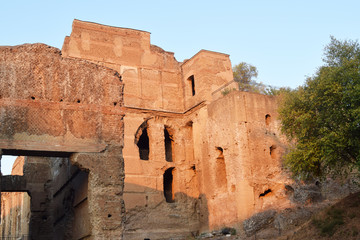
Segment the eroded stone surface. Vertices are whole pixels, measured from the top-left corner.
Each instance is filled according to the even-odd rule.
[[[3,154],[25,155],[24,176],[26,180],[26,189],[31,197],[31,206],[30,233],[33,239],[80,239],[85,237],[93,239],[121,239],[123,230],[123,202],[122,197],[124,172],[122,155],[123,141],[123,125],[122,96],[123,85],[117,72],[83,60],[62,58],[60,50],[41,44],[25,45],[13,47],[0,47],[0,144]],[[88,172],[88,177],[83,178],[80,170]],[[74,171],[74,164],[79,170]]]
[[[32,230],[67,239],[179,239],[205,232],[233,227],[242,232],[242,222],[247,219],[245,231],[250,236],[256,234],[263,238],[274,236],[283,230],[287,230],[292,223],[284,220],[288,215],[297,223],[308,217],[308,212],[292,212],[295,206],[320,202],[331,188],[314,185],[304,186],[293,182],[281,165],[281,156],[285,152],[287,141],[280,133],[277,109],[277,98],[253,93],[234,91],[223,97],[221,93],[224,89],[235,87],[229,55],[203,50],[183,62],[178,62],[173,54],[150,44],[150,33],[133,29],[119,28],[75,20],[71,35],[65,38],[62,51],[42,44],[0,47],[0,146],[4,153],[27,155],[24,176],[26,187],[32,194],[31,207],[39,212],[32,215],[33,222],[45,222],[46,231],[39,227]],[[260,230],[265,225],[271,227]]]

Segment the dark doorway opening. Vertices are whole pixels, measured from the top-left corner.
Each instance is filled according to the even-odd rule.
[[[144,128],[138,142],[137,141],[137,145],[139,149],[139,156],[141,160],[149,160],[149,139],[147,131],[147,128]]]
[[[173,190],[173,172],[174,168],[170,168],[166,170],[163,175],[163,179],[164,197],[165,195],[166,202],[171,203],[175,202]]]
[[[164,129],[165,147],[166,161],[169,162],[173,162],[172,152],[174,151],[172,149],[173,145],[173,141],[171,136],[168,131],[166,127]]]

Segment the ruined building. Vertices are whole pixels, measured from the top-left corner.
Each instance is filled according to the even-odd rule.
[[[210,51],[202,50],[184,62],[178,62],[172,53],[150,44],[150,32],[108,26],[75,20],[70,37],[66,37],[61,51],[42,44],[0,47],[0,148],[3,154],[23,156],[24,168],[22,176],[2,176],[1,181],[2,192],[27,192],[30,197],[30,207],[29,234],[35,239],[155,239],[186,236],[196,233],[224,227],[239,227],[242,221],[255,213],[271,208],[286,208],[291,204],[286,194],[284,183],[290,180],[281,170],[280,156],[284,151],[285,141],[278,131],[277,98],[253,93],[235,91],[223,97],[222,92],[234,85],[231,63],[228,55]]]

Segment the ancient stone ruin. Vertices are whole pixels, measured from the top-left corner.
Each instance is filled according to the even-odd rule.
[[[150,32],[108,26],[75,20],[71,35],[65,38],[62,50],[41,44],[28,44],[12,47],[0,46],[0,148],[3,155],[21,156],[14,167],[14,175],[1,177],[2,205],[2,235],[7,236],[20,231],[34,239],[164,239],[189,236],[204,232],[229,227],[239,228],[244,220],[257,213],[270,209],[285,209],[293,205],[288,195],[290,178],[282,169],[280,158],[285,149],[286,141],[279,131],[276,97],[262,95],[254,93],[234,91],[223,97],[223,91],[234,86],[231,63],[228,55],[210,51],[202,50],[184,62],[178,62],[172,53],[150,44]],[[28,225],[15,222],[15,212],[20,220],[28,219]],[[6,219],[12,219],[13,226],[5,225]],[[11,200],[13,204],[4,205]]]

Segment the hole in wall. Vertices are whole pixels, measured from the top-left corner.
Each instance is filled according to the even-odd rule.
[[[63,102],[63,99],[60,99],[60,102]]]
[[[223,148],[219,147],[216,147],[217,153],[219,154],[217,158],[223,158],[224,157],[223,154]]]
[[[35,97],[33,96],[30,97],[32,98],[30,99],[35,100]]]
[[[110,214],[108,214],[108,218],[111,218],[113,216]]]
[[[260,194],[259,196],[260,197],[258,198],[263,197],[267,195],[273,191],[271,189],[267,189],[267,190]]]
[[[294,192],[294,188],[293,187],[289,185],[285,185],[285,187],[286,191],[293,192]]]
[[[196,167],[195,164],[190,167],[191,170],[196,171]]]
[[[81,102],[79,98],[77,101],[77,103],[80,103]]]
[[[173,167],[166,170],[163,175],[163,186],[164,194],[166,201],[166,202],[171,203],[175,202],[173,188],[173,172],[174,168]]]
[[[164,137],[165,147],[166,161],[169,162],[173,162],[173,158],[172,154],[173,150],[172,151],[173,145],[173,141],[172,137],[169,133],[167,128],[165,126],[164,131]]]
[[[216,183],[218,188],[226,188],[227,184],[227,179],[226,166],[224,157],[223,152],[223,148],[219,147],[216,147],[216,150],[218,155],[216,159],[216,170],[215,168],[216,174]]]
[[[134,142],[137,146],[139,150],[139,158],[142,160],[149,160],[149,144],[148,127],[147,120],[146,120],[139,126],[135,134]]]
[[[267,189],[267,190],[260,194],[259,196],[260,197],[258,198],[263,197],[267,195],[273,191],[271,189]]]
[[[265,122],[268,127],[271,122],[271,115],[270,114],[266,114],[265,117]]]
[[[190,75],[192,76],[188,77],[187,81],[190,89],[191,91],[191,95],[194,96],[195,94],[195,84],[194,75]]]
[[[147,127],[146,127],[142,130],[142,134],[141,134],[139,139],[137,143],[137,145],[139,149],[139,156],[141,160],[149,160],[149,139],[147,131]]]
[[[275,159],[277,156],[277,150],[275,149],[277,149],[276,145],[272,145],[271,147],[270,145],[270,154],[271,158]]]
[[[116,106],[117,104],[117,102],[113,102],[113,105]]]

